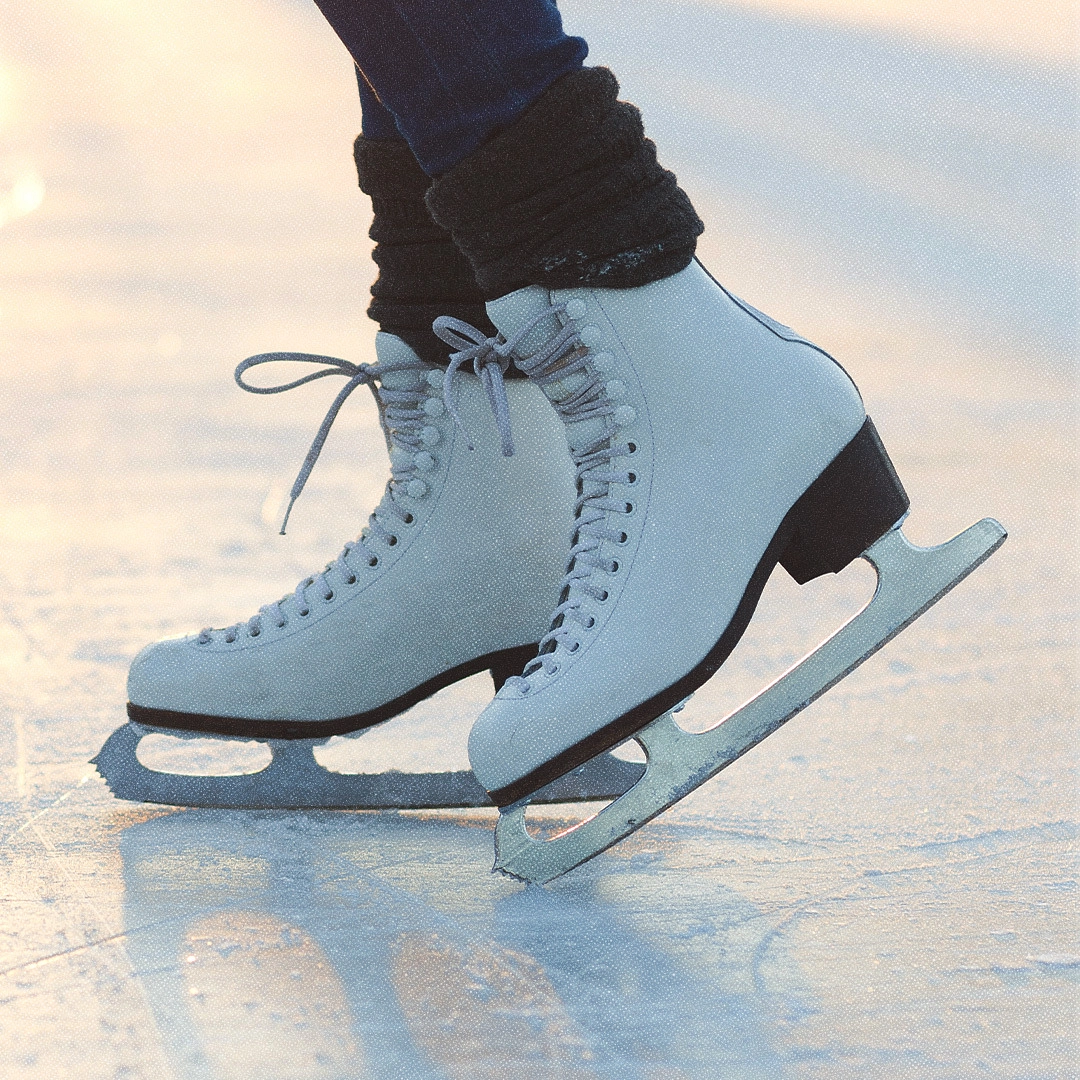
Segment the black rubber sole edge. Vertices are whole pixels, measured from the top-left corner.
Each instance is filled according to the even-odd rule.
[[[537,644],[531,644],[494,652],[459,665],[415,687],[405,694],[367,712],[325,721],[259,720],[180,712],[146,707],[127,702],[127,715],[135,723],[159,728],[263,740],[290,740],[320,738],[345,734],[371,727],[391,719],[444,688],[484,670],[490,670],[497,691],[509,676],[518,674],[536,654]]]
[[[869,416],[863,426],[788,511],[754,571],[730,623],[707,655],[685,676],[515,782],[488,794],[497,806],[504,807],[524,799],[559,776],[623,742],[699,688],[719,670],[745,632],[767,582],[777,564],[783,564],[800,584],[828,572],[838,573],[901,520],[911,504]]]

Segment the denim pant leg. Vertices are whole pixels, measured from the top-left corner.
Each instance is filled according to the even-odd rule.
[[[362,72],[358,69],[356,71],[362,111],[362,132],[365,138],[377,140],[402,137],[394,117],[379,100],[374,91],[367,82]]]
[[[566,36],[553,0],[315,0],[330,23],[429,176],[438,176],[452,168],[496,131],[512,122],[558,78],[581,67],[588,50],[583,38]],[[385,118],[380,116],[375,129],[385,132]]]

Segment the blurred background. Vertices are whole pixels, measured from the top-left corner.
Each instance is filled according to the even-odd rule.
[[[283,539],[276,534],[285,495],[333,393],[320,382],[282,398],[253,398],[231,382],[236,362],[254,352],[295,349],[371,362],[369,207],[350,160],[360,118],[352,63],[313,5],[302,0],[0,1],[0,824],[5,877],[0,934],[0,1062],[4,1076],[297,1075],[689,1077],[731,1075],[1064,1077],[1075,1074],[1077,754],[1077,8],[1068,0],[566,0],[563,18],[614,71],[706,223],[698,254],[728,288],[827,347],[854,375],[912,497],[911,539],[938,543],[987,513],[1011,530],[1004,549],[906,634],[773,739],[624,845],[546,891],[489,878],[491,815],[219,815],[126,806],[113,800],[86,762],[123,716],[128,661],[150,639],[245,618],[332,558],[364,523],[388,475],[373,401],[357,393],[339,420]],[[784,669],[869,596],[873,574],[858,566],[804,591],[777,577],[734,658],[685,712],[687,726],[707,727]],[[484,675],[360,740],[339,740],[324,753],[341,768],[464,768],[467,725],[492,691]],[[321,890],[330,879],[354,912],[372,906],[408,914],[347,926]],[[256,1008],[235,1004],[239,983],[255,985]]]

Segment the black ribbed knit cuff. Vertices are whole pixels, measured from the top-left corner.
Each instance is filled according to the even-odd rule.
[[[449,347],[434,335],[430,327],[437,316],[450,315],[467,321],[491,336],[496,332],[486,315],[483,297],[467,259],[460,252],[448,232],[434,222],[423,198],[431,183],[403,139],[367,139],[361,134],[353,144],[360,188],[372,198],[373,220],[369,235],[377,244],[372,254],[380,273],[372,288],[368,314],[383,330],[401,337],[425,362],[446,365]]]
[[[623,288],[640,286],[679,271],[691,262],[703,225],[673,174],[658,164],[655,145],[645,137],[639,109],[617,99],[618,82],[607,68],[585,68],[561,77],[513,123],[432,184],[425,198],[433,218],[449,231],[470,262],[483,295],[489,300],[531,283],[560,288],[584,284]]]

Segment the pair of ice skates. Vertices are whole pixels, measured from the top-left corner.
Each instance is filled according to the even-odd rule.
[[[438,332],[454,347],[449,374],[422,363],[399,339],[380,333],[374,367],[309,356],[327,367],[280,389],[336,372],[348,375],[292,492],[295,500],[344,397],[365,382],[375,391],[391,457],[392,478],[365,531],[334,562],[244,623],[150,646],[135,658],[129,680],[129,724],[114,733],[95,761],[120,797],[187,805],[261,807],[363,807],[500,806],[495,867],[530,881],[550,881],[640,827],[772,733],[913,621],[1002,544],[1006,532],[987,518],[939,548],[913,548],[899,530],[909,502],[850,378],[824,351],[729,294],[695,261],[678,274],[639,288],[520,289],[487,305],[500,336],[489,340],[457,320],[438,320]],[[869,605],[803,661],[724,722],[699,735],[681,731],[670,714],[721,666],[741,636],[777,562],[801,582],[842,569],[860,555],[875,565],[879,585]],[[329,737],[377,725],[460,678],[489,669],[498,691],[469,736],[470,774],[342,776],[316,766],[311,748]],[[139,739],[151,731],[268,741],[275,759],[263,773],[235,777],[180,777],[146,770],[134,754]],[[615,800],[581,825],[546,842],[531,838],[523,825],[528,801]],[[632,737],[645,749],[646,765],[621,761],[607,752]],[[512,361],[529,379],[502,381]],[[244,366],[296,354],[268,354]]]

